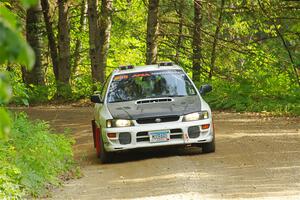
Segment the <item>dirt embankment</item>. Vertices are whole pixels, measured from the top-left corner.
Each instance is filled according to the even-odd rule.
[[[290,118],[284,117],[272,118],[246,114],[215,113],[216,143],[217,151],[212,154],[201,154],[201,150],[196,148],[182,149],[170,149],[127,152],[118,155],[115,163],[103,165],[98,162],[94,152],[90,124],[92,108],[74,108],[65,107],[39,107],[24,109],[32,118],[38,118],[50,121],[51,125],[59,131],[70,128],[76,141],[74,148],[76,158],[83,167],[84,178],[68,181],[64,187],[60,188],[53,192],[53,199],[173,199],[247,199],[251,198],[264,199],[300,199],[300,118]]]

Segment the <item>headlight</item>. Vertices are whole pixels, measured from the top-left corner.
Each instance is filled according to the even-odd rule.
[[[107,126],[107,128],[116,127],[126,127],[133,126],[133,122],[131,120],[119,119],[110,119],[112,120],[107,120],[106,124]]]
[[[208,113],[207,111],[203,111],[201,112],[197,112],[188,114],[183,116],[183,121],[194,121],[204,119],[208,119]]]

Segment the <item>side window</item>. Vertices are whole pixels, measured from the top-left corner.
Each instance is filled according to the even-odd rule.
[[[105,96],[105,95],[108,89],[108,85],[110,81],[111,77],[111,74],[106,80],[102,88],[101,95],[102,100],[104,101],[105,99],[104,100]]]

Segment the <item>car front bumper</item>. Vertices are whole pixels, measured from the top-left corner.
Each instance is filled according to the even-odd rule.
[[[181,122],[181,121],[151,124],[141,124],[130,127],[114,128],[102,128],[102,137],[104,142],[104,146],[107,151],[111,152],[115,151],[119,151],[138,148],[144,148],[177,145],[183,145],[196,144],[207,143],[211,142],[214,138],[214,133],[212,121],[211,119],[202,120],[187,122]],[[150,142],[149,132],[154,131],[161,131],[164,130],[170,131],[170,139],[167,141],[154,143]],[[127,141],[127,144],[123,144],[119,137],[119,133],[125,133],[131,136],[130,141]],[[188,129],[191,127],[199,127],[199,134],[193,135],[189,134],[191,129]],[[116,133],[116,138],[109,138],[107,133]],[[209,124],[209,128],[205,129],[202,129],[202,125]]]

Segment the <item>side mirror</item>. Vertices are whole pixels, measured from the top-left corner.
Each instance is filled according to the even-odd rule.
[[[204,84],[206,85],[202,85],[199,90],[200,94],[203,95],[204,95],[209,92],[212,91],[212,86],[208,84]]]
[[[90,100],[91,98],[91,102],[96,103],[103,103],[103,100],[102,102],[101,98],[99,94],[93,94],[92,96],[91,94]]]

